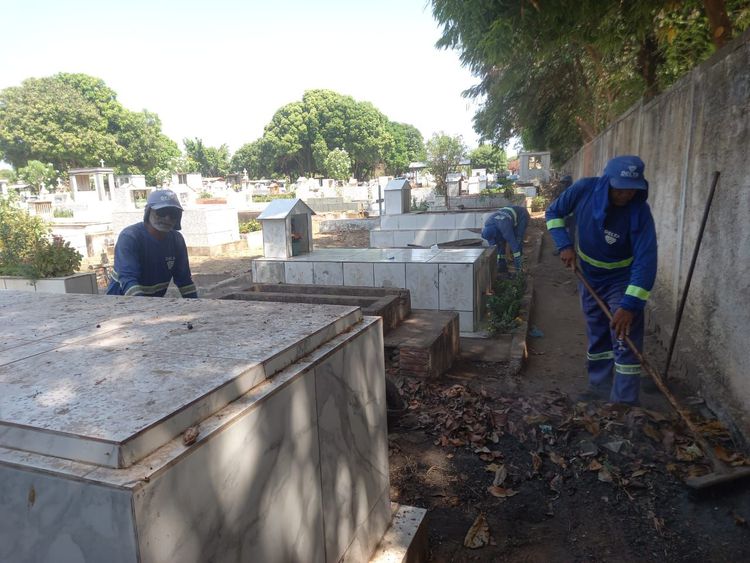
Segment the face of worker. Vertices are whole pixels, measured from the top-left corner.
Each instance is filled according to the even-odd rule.
[[[179,209],[172,207],[167,207],[156,210],[151,209],[149,215],[149,222],[152,227],[158,231],[163,232],[168,232],[172,230],[178,222],[180,213]]]
[[[611,203],[616,206],[621,207],[625,206],[632,200],[635,195],[636,191],[635,189],[619,189],[609,188],[609,195]]]

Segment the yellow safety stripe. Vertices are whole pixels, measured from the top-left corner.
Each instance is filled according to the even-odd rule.
[[[546,225],[549,231],[554,228],[566,227],[565,226],[565,220],[563,219],[558,218],[556,219],[547,220]]]
[[[186,286],[180,287],[178,288],[182,296],[190,293],[193,293],[197,291],[195,284],[191,284]]]
[[[620,374],[627,375],[641,375],[641,364],[623,364],[615,363],[615,372]]]
[[[606,359],[614,359],[614,352],[611,350],[607,351],[593,354],[587,352],[587,359],[590,361],[596,361]]]
[[[132,286],[126,291],[125,295],[142,294],[148,295],[152,295],[157,293],[162,290],[164,290],[169,286],[169,282],[148,286],[136,285]]]
[[[590,265],[604,269],[612,269],[623,268],[629,266],[633,262],[634,258],[632,257],[627,258],[627,259],[615,262],[605,262],[594,259],[588,256],[578,247],[577,251],[580,258],[585,262],[589,263]]]
[[[514,209],[510,207],[501,208],[501,211],[506,210],[510,212],[512,214],[514,223],[515,225],[518,222],[517,215]]]
[[[645,301],[649,298],[650,294],[649,291],[637,286],[629,285],[626,290],[625,294],[638,298]]]

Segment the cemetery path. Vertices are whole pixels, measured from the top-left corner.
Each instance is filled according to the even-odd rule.
[[[522,374],[510,377],[504,364],[459,363],[440,380],[404,380],[400,391],[411,409],[389,432],[392,501],[428,508],[430,561],[561,561],[750,561],[750,483],[735,483],[727,489],[706,491],[701,497],[688,492],[679,477],[706,471],[705,461],[659,394],[642,393],[643,408],[626,409],[599,402],[577,402],[577,395],[586,388],[584,327],[573,276],[563,270],[548,238],[544,240],[539,263],[529,267],[534,280],[535,300],[530,322],[543,336],[528,339],[529,360]],[[742,456],[734,455],[729,435],[718,422],[708,419],[701,424],[706,436],[719,447],[720,456],[743,464]],[[542,221],[536,218],[529,236],[541,235]],[[702,405],[697,405],[698,414],[711,416]],[[660,366],[657,350],[652,350],[646,348]],[[467,548],[465,541],[479,547]]]

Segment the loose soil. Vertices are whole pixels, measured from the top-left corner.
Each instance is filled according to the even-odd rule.
[[[547,237],[543,242],[540,263],[529,268],[535,284],[535,298],[530,324],[544,335],[529,339],[529,361],[519,376],[509,376],[505,365],[462,361],[437,381],[400,380],[400,391],[410,410],[389,428],[391,500],[428,509],[430,561],[510,561],[514,562],[623,561],[750,561],[750,483],[735,483],[697,495],[689,491],[680,478],[708,471],[708,465],[661,395],[642,392],[642,408],[626,408],[599,401],[577,401],[578,395],[585,390],[585,329],[573,276],[563,269]],[[747,463],[741,455],[735,453],[727,431],[717,421],[699,416],[710,414],[700,400],[678,389],[721,456],[731,464]],[[528,236],[540,236],[544,224],[536,218]],[[469,530],[476,546],[475,550],[463,546]],[[661,366],[659,350],[645,350]]]

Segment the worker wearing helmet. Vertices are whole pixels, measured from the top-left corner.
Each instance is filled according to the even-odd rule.
[[[163,297],[170,283],[173,280],[183,298],[197,298],[197,291],[191,275],[186,245],[182,236],[178,231],[181,227],[182,207],[176,194],[170,190],[156,190],[149,194],[142,222],[128,226],[120,233],[115,248],[114,268],[110,275],[110,283],[107,290],[107,295],[148,296]]]

